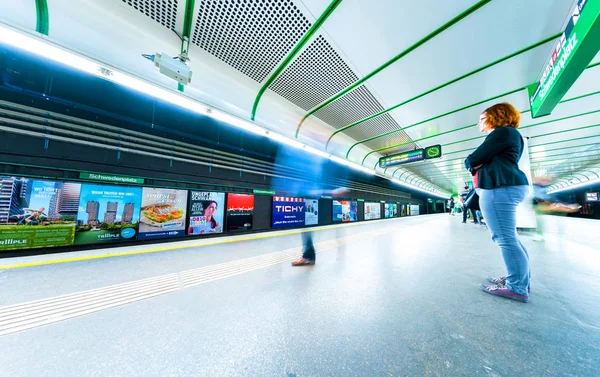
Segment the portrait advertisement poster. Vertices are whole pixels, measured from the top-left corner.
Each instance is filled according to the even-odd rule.
[[[386,203],[385,206],[385,218],[390,218],[397,217],[397,204],[393,203]]]
[[[88,244],[132,241],[137,239],[142,196],[142,187],[135,187],[82,183],[77,218],[77,225],[74,244]]]
[[[353,201],[333,200],[333,206],[332,213],[334,222],[352,222],[357,221],[357,201]]]
[[[184,236],[185,232],[188,190],[182,190],[144,187],[142,191],[142,197],[138,240],[155,239]]]
[[[400,212],[400,216],[403,217],[407,216],[407,205],[405,204],[401,204],[400,207],[401,207]]]
[[[225,193],[215,192],[190,191],[190,198],[188,235],[198,235],[219,233],[223,233],[223,224],[225,209],[224,203]]]
[[[306,204],[304,198],[282,197],[276,196],[273,197],[272,210],[272,227],[277,228],[299,226],[305,226]]]
[[[364,206],[364,210],[365,220],[381,219],[381,204],[379,203],[373,203],[365,202]]]
[[[253,225],[254,199],[254,195],[250,194],[241,194],[227,193],[227,211],[226,215],[227,225],[227,231],[236,231],[251,230]]]
[[[318,204],[319,200],[317,199],[306,199],[305,202],[306,213],[305,218],[305,225],[318,225]]]
[[[75,222],[79,200],[81,184],[77,183],[40,180],[9,176],[0,176],[0,251],[8,250],[63,246],[68,246],[73,244],[75,232]]]

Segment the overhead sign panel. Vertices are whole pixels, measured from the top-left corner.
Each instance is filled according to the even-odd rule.
[[[420,161],[427,159],[431,159],[438,158],[442,157],[442,145],[435,145],[422,149],[423,148],[415,150],[387,156],[380,158],[379,163],[380,168],[386,168],[392,166],[408,163]]]
[[[560,39],[557,44],[539,82],[528,87],[532,117],[537,117],[549,115],[598,52],[600,48],[600,0],[579,0]]]

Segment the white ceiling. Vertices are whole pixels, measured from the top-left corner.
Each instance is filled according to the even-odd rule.
[[[570,0],[493,0],[368,80],[364,89],[382,109],[387,109],[543,40],[562,31],[574,1]],[[358,78],[362,78],[477,2],[473,0],[456,0],[450,1],[344,0],[302,50],[306,51],[319,36],[339,57],[334,63],[332,56],[312,56],[308,70],[322,69],[324,75],[334,82],[337,75],[352,73]],[[179,54],[180,40],[172,30],[130,6],[130,2],[158,6],[168,0],[48,0],[49,20],[49,38],[59,44],[167,88],[176,90],[176,83],[161,75],[141,54],[166,53]],[[536,81],[554,46],[552,41],[461,80],[391,111],[389,121],[383,125],[383,118],[356,126],[336,135],[327,150],[344,158],[351,145],[364,138],[376,136],[394,127],[398,129],[528,85]],[[476,127],[454,132],[453,130],[476,123],[480,112],[495,102],[508,101],[521,110],[529,109],[526,89],[354,147],[347,158],[360,164],[371,150],[398,144],[410,138],[419,146],[442,144],[446,155],[440,160],[403,167],[449,190],[463,185],[458,181],[469,177],[463,173],[461,160],[470,152],[451,153],[477,147],[481,140]],[[253,103],[262,84],[205,49],[192,44],[190,50],[191,64],[194,74],[192,84],[186,87],[185,95],[245,119],[249,119]],[[248,47],[248,52],[239,56],[236,64],[272,66],[262,51],[250,51],[257,41],[246,38],[250,34],[256,39],[266,33],[260,45],[271,54],[282,53],[281,43],[298,39],[300,26],[286,21],[292,13],[256,20],[260,12],[249,9],[242,21],[220,16],[235,32],[213,34],[214,42],[225,44],[232,54],[239,48]],[[600,141],[600,127],[542,137],[538,135],[578,128],[600,122],[600,112],[529,128],[525,126],[600,109],[600,94],[560,104],[551,116],[532,120],[527,112],[522,117],[522,134],[531,137],[530,145],[548,144],[534,150],[556,149]],[[269,89],[259,104],[256,122],[293,138],[298,124],[307,111]],[[31,30],[36,28],[35,1],[0,1],[0,21]],[[299,140],[322,150],[335,129],[345,124],[328,124],[314,115],[301,126]],[[295,6],[300,15],[313,23],[330,4],[330,0],[266,0],[268,4],[290,10]],[[330,119],[360,119],[373,113],[364,101],[351,99],[357,93],[350,93],[343,108],[330,105]],[[585,71],[565,97],[572,98],[600,90],[600,66]],[[324,78],[319,87],[331,91],[325,96],[310,92],[314,86],[302,86],[286,75],[288,89],[303,98],[326,98],[341,90]],[[174,13],[171,22],[180,34],[183,28],[186,0],[169,0]],[[195,0],[193,34],[201,4],[218,4],[219,0]],[[373,152],[363,164],[372,169],[381,154]],[[589,146],[553,151],[547,155],[584,150]],[[591,138],[561,143],[549,143],[586,136]],[[227,6],[239,6],[229,0],[220,0]],[[453,158],[456,172],[448,167]],[[542,164],[543,160],[535,159],[535,164]],[[600,62],[600,53],[593,61]]]

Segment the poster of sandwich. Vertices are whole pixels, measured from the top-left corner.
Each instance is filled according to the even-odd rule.
[[[139,231],[138,240],[155,239],[177,237],[185,235],[185,227],[188,190],[183,190],[143,187]]]
[[[190,194],[189,217],[189,225],[187,235],[203,235],[223,232],[223,223],[225,210],[224,205],[225,193],[213,192],[191,191]]]
[[[81,185],[81,190],[77,218],[77,225],[74,244],[88,244],[132,241],[137,239],[142,191],[141,187],[135,187],[85,183]]]
[[[72,245],[75,232],[75,221],[78,207],[81,184],[72,182],[58,182],[10,176],[0,176],[0,251],[8,250],[62,246]]]
[[[243,194],[227,193],[227,212],[226,216],[227,222],[227,231],[236,231],[251,230],[253,225],[254,199],[254,195],[250,194]]]

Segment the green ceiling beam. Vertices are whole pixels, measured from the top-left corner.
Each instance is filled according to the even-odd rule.
[[[339,128],[330,136],[329,141],[336,134],[345,131],[350,128],[360,124],[366,121],[382,115],[432,93],[457,82],[478,73],[512,58],[543,45],[558,38],[563,33],[559,33],[524,48],[485,65],[436,87],[409,99],[382,111],[346,126]]]
[[[48,35],[49,29],[49,14],[48,9],[47,0],[35,0],[36,10],[36,31],[41,34]]]
[[[422,124],[459,112],[467,109],[473,107],[480,105],[486,102],[494,100],[517,92],[526,89],[525,87],[521,87],[521,88],[498,95],[454,110],[436,116],[401,128],[400,129],[388,132],[365,139],[359,141],[352,145],[347,151],[346,158],[348,158],[351,151],[354,147],[358,145],[372,140],[390,135],[399,132],[403,131]],[[338,130],[332,134],[327,142],[326,148],[327,147],[332,138],[336,133],[341,132]],[[375,117],[379,114],[375,114],[370,117]],[[346,127],[354,126],[354,124],[352,124]]]
[[[309,29],[302,38],[279,65],[264,83],[260,89],[254,102],[251,114],[251,120],[255,120],[257,109],[260,101],[264,93],[267,89],[277,78],[291,62],[328,18],[340,4],[343,0],[332,0],[328,7],[326,9],[316,21]]]
[[[537,157],[530,157],[530,162],[536,161],[543,160],[547,158],[551,158],[561,156],[571,156],[576,155],[573,157],[577,157],[583,154],[588,154],[586,153],[596,152],[596,153],[600,151],[600,149],[596,148],[597,149],[588,149],[583,151],[577,152],[573,152],[559,153],[545,156]],[[595,144],[598,145],[600,144]]]
[[[412,45],[379,67],[362,78],[328,99],[315,107],[306,114],[301,120],[297,128],[296,134],[296,138],[298,137],[300,129],[306,119],[321,109],[355,89],[371,78],[402,58],[418,48],[441,33],[487,4],[491,2],[491,0],[481,0],[457,16]]]

